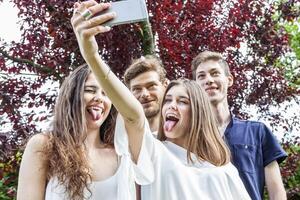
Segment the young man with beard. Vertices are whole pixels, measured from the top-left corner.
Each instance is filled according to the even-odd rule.
[[[286,193],[283,185],[279,167],[279,163],[283,161],[287,156],[272,133],[263,123],[255,121],[243,120],[237,118],[230,113],[227,97],[228,88],[233,85],[233,77],[226,62],[219,53],[215,52],[206,51],[197,55],[192,62],[192,67],[193,77],[197,82],[207,93],[211,102],[212,108],[216,115],[220,132],[225,139],[231,150],[233,164],[237,167],[241,178],[249,194],[253,200],[259,200],[263,198],[264,185],[266,184],[270,200],[278,199],[282,200],[286,199]]]
[[[155,136],[158,129],[159,124],[160,108],[165,90],[168,84],[168,81],[166,77],[166,72],[163,66],[161,61],[156,57],[152,55],[147,55],[136,60],[130,65],[125,72],[124,77],[124,81],[127,86],[133,94],[138,100],[142,105],[147,119],[149,123],[152,132],[153,132]]]
[[[124,74],[124,81],[127,86],[138,101],[142,104],[144,112],[149,124],[152,133],[156,136],[158,131],[160,114],[160,109],[162,101],[163,96],[168,83],[166,76],[166,72],[162,64],[161,60],[156,57],[152,55],[147,55],[136,60],[127,68]],[[141,187],[137,185],[137,191],[136,195],[138,200],[142,199],[141,198]]]

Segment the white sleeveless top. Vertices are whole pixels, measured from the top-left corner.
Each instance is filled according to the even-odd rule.
[[[115,149],[117,154],[119,158],[119,167],[114,175],[102,181],[93,181],[90,185],[90,189],[92,193],[92,197],[87,190],[84,197],[91,197],[87,199],[92,200],[135,200],[136,198],[135,182],[134,181],[135,178],[133,166],[131,159],[131,156],[128,150],[128,142],[126,143],[122,142],[121,146],[117,144]],[[63,185],[59,185],[56,177],[52,177],[49,181],[46,188],[45,200],[69,200],[67,194]],[[125,131],[125,132],[117,134],[127,135],[126,131],[124,128],[120,128],[124,124],[117,121],[116,126],[115,132],[121,131]],[[115,138],[115,143],[117,142]]]
[[[117,200],[118,198],[118,181],[120,172],[122,168],[121,164],[114,175],[104,180],[100,181],[93,181],[89,186],[91,193],[86,190],[85,193],[85,197],[87,197],[87,199],[94,200],[102,199],[105,200]],[[45,200],[68,200],[68,196],[65,190],[65,187],[59,184],[57,178],[51,178],[48,183],[46,189],[46,193]]]

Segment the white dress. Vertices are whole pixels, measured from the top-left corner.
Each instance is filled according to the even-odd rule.
[[[142,147],[140,153],[137,165],[132,162],[135,174],[135,180],[137,184],[142,185],[141,190],[142,200],[228,200],[251,200],[240,178],[237,169],[230,163],[221,167],[217,167],[207,162],[198,162],[193,154],[192,157],[195,162],[193,163],[188,163],[186,158],[187,150],[173,143],[167,141],[162,142],[153,137],[147,122],[145,119],[145,130]],[[125,152],[125,145],[128,145],[127,137],[118,133],[125,133],[124,123],[121,117],[118,117],[118,123],[115,139],[115,145],[122,148]]]
[[[89,200],[136,200],[136,193],[134,179],[134,172],[132,167],[132,163],[130,159],[130,154],[125,152],[121,153],[116,150],[119,157],[119,167],[114,175],[102,181],[95,181],[90,184],[90,189],[92,193],[92,197],[88,191],[85,191],[85,198],[90,196]],[[58,184],[57,178],[53,177],[48,181],[46,189],[45,200],[68,200],[66,192],[64,186]],[[126,132],[118,134],[126,135]]]

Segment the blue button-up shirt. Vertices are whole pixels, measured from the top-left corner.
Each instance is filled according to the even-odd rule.
[[[232,162],[238,170],[241,178],[250,196],[254,200],[261,200],[263,196],[265,181],[264,167],[276,159],[280,164],[287,156],[287,155],[280,145],[275,137],[270,130],[265,124],[256,121],[242,120],[232,117],[231,121],[227,127],[224,134],[227,142],[230,148],[232,156]]]

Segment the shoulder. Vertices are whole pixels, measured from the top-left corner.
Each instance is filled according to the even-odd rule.
[[[42,151],[46,145],[49,140],[49,134],[45,133],[38,133],[40,134],[36,134],[32,136],[29,140],[26,145],[26,149],[34,150],[38,151]]]
[[[219,170],[217,171],[219,171],[219,177],[222,178],[222,177],[227,179],[236,180],[234,179],[239,179],[240,176],[239,173],[238,169],[230,162],[226,164],[221,166],[216,167],[215,169],[218,169],[216,170],[215,171]]]
[[[222,180],[229,178],[234,178],[239,176],[239,174],[237,170],[231,163],[228,163],[221,166],[215,166],[211,164],[212,165],[203,166],[199,168],[199,172],[204,173],[207,177],[215,179]]]
[[[222,166],[222,169],[227,172],[231,173],[238,174],[238,171],[236,167],[230,162],[228,162],[228,163]]]
[[[231,126],[231,129],[235,131],[237,130],[241,130],[244,132],[249,133],[253,133],[257,132],[261,134],[270,133],[272,132],[268,126],[264,123],[259,121],[251,120],[244,120],[236,118],[235,119],[234,117],[233,122]]]
[[[45,148],[49,139],[49,137],[45,134],[36,134],[31,137],[27,143],[22,159],[21,166],[22,170],[27,172],[31,170],[32,172],[32,166],[38,167],[34,169],[40,170],[39,169],[39,167],[43,167],[40,169],[46,169],[46,164],[48,160],[45,150]]]
[[[233,124],[236,125],[244,125],[251,126],[255,127],[266,126],[263,122],[252,120],[245,120],[237,118],[234,118],[233,120]]]

